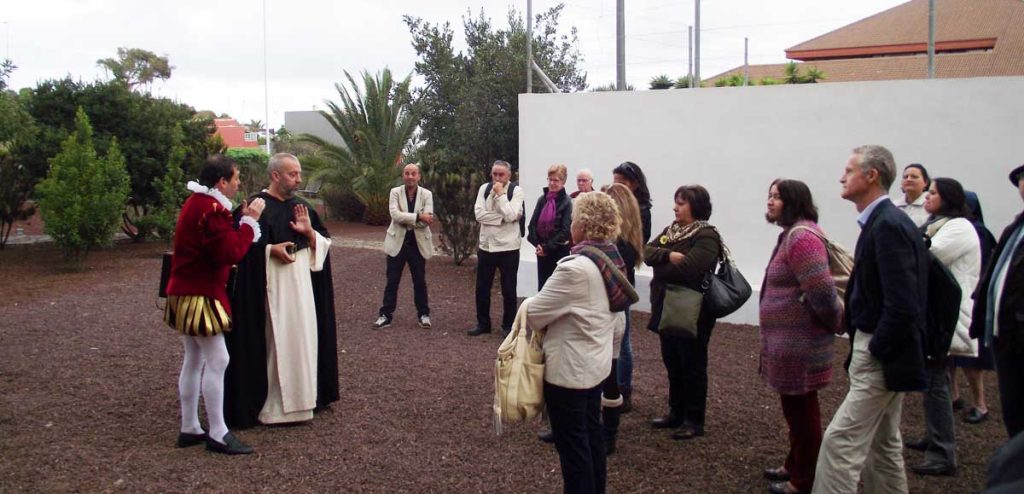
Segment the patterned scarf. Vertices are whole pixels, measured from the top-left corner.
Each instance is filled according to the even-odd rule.
[[[672,243],[673,244],[689,238],[705,228],[714,228],[708,221],[698,220],[686,225],[683,225],[677,222],[673,222],[659,238],[657,242],[662,246]]]
[[[543,207],[538,220],[537,229],[537,233],[542,240],[548,239],[554,230],[556,213],[556,198],[559,192],[552,192],[548,191],[546,194],[547,201]]]
[[[620,312],[625,310],[631,305],[637,302],[639,298],[634,288],[624,275],[625,265],[615,245],[609,242],[584,241],[573,246],[570,254],[577,254],[588,258],[596,264],[602,276],[609,302],[611,312]]]

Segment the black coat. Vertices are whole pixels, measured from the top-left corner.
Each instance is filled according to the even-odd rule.
[[[867,220],[857,241],[855,252],[855,262],[845,299],[846,311],[846,328],[850,334],[852,355],[854,329],[874,334],[869,346],[870,353],[881,362],[887,388],[897,392],[922,390],[926,387],[925,360],[927,280],[928,266],[927,249],[917,228],[907,215],[887,200],[879,203]],[[845,364],[848,371],[850,362],[849,356]]]
[[[541,239],[537,231],[537,223],[543,208],[547,201],[548,188],[544,187],[544,192],[538,199],[529,223],[527,240],[535,246],[542,245],[546,254],[553,255],[563,254],[559,257],[567,255],[571,238],[570,232],[572,211],[572,200],[566,192],[564,188],[557,193],[555,201],[556,209],[556,214],[554,228],[549,237]]]
[[[999,311],[996,315],[999,323],[999,339],[1002,347],[1011,349],[1016,353],[1024,353],[1024,247],[1019,247],[1010,260],[1005,283],[1001,297]],[[1024,222],[1024,212],[1022,212],[1002,233],[995,249],[989,258],[974,295],[975,300],[970,335],[974,338],[984,338],[985,320],[989,286],[993,281],[995,266],[1013,234]]]

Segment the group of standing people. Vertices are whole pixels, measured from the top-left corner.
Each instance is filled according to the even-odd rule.
[[[205,444],[209,451],[228,454],[248,454],[254,451],[227,428],[243,429],[258,424],[286,424],[312,420],[314,411],[338,400],[337,342],[329,252],[330,236],[314,209],[295,195],[302,181],[301,163],[293,154],[275,154],[268,163],[269,186],[234,210],[230,199],[236,195],[240,181],[238,164],[222,154],[208,158],[197,180],[187,185],[192,194],[185,201],[176,226],[164,321],[183,335],[184,359],[179,379],[181,425],[177,447]],[[202,429],[198,415],[200,389],[206,406],[209,429]]]

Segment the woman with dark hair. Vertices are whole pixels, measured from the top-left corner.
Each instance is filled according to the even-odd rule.
[[[822,432],[818,391],[828,386],[831,380],[834,334],[842,330],[843,308],[829,269],[829,259],[824,242],[825,234],[817,224],[818,214],[809,188],[802,181],[777,179],[770,186],[765,217],[768,222],[780,226],[782,230],[766,270],[761,291],[759,308],[761,348],[759,373],[764,382],[779,393],[784,416],[789,428],[789,452],[782,467],[767,468],[763,473],[771,482],[768,491],[778,493],[811,492]]]
[[[649,242],[652,230],[651,213],[652,202],[645,175],[640,167],[636,164],[627,160],[613,169],[613,179],[614,183],[620,183],[627,186],[633,193],[638,203],[643,227],[642,232],[642,239],[644,243]]]
[[[570,231],[572,208],[572,200],[563,188],[568,175],[566,165],[556,164],[549,167],[547,182],[548,186],[543,189],[544,194],[539,197],[529,224],[527,240],[534,245],[537,258],[538,290],[542,289],[546,281],[554,271],[559,260],[569,255]]]
[[[938,178],[933,180],[926,197],[925,208],[931,215],[921,229],[930,242],[929,251],[949,269],[960,286],[962,293],[959,316],[948,354],[973,357],[977,355],[977,342],[969,336],[973,305],[972,295],[979,280],[981,264],[980,242],[974,227],[966,217],[969,213],[963,188],[958,181],[948,178]],[[955,475],[957,466],[955,451],[955,435],[946,359],[936,362],[927,362],[927,384],[922,402],[925,414],[926,436],[922,441],[907,441],[907,447],[925,451],[924,463],[910,467],[914,472],[923,475]],[[979,422],[987,418],[987,411],[974,410],[968,418],[978,415],[975,421]]]
[[[925,193],[929,188],[931,183],[927,170],[921,164],[913,163],[904,168],[900,189],[905,194],[893,200],[893,204],[906,213],[919,228],[927,220],[929,216],[924,207]]]
[[[952,402],[954,411],[966,408],[965,400],[960,397],[959,387],[956,378],[956,369],[960,367],[967,378],[971,394],[971,405],[968,409],[975,409],[988,412],[983,382],[984,372],[994,370],[994,363],[991,352],[984,342],[984,338],[978,338],[978,357],[953,356],[951,360],[950,377]],[[987,228],[984,223],[983,212],[977,195],[970,191],[965,191],[966,201],[971,212],[968,217],[979,237],[981,248],[981,266],[986,266],[990,256],[997,243],[995,237]],[[977,418],[979,414],[975,413],[973,418]]]
[[[713,210],[707,189],[699,185],[684,185],[675,190],[674,220],[657,238],[646,245],[644,251],[644,262],[654,269],[650,286],[651,314],[648,328],[657,333],[662,315],[667,284],[681,285],[699,291],[705,278],[716,266],[722,249],[720,235],[708,221]],[[669,384],[669,414],[651,421],[654,428],[679,428],[671,437],[680,441],[704,435],[707,389],[707,353],[711,333],[716,321],[703,306],[697,318],[697,338],[660,334],[662,359],[667,371]]]

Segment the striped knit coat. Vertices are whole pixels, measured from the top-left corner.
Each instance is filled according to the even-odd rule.
[[[843,310],[828,268],[828,256],[823,242],[811,232],[801,229],[791,232],[787,227],[779,236],[779,242],[766,270],[759,307],[761,347],[759,373],[764,382],[783,395],[800,395],[826,387],[832,378],[833,335],[842,326]],[[795,224],[821,231],[815,223],[801,220]]]

